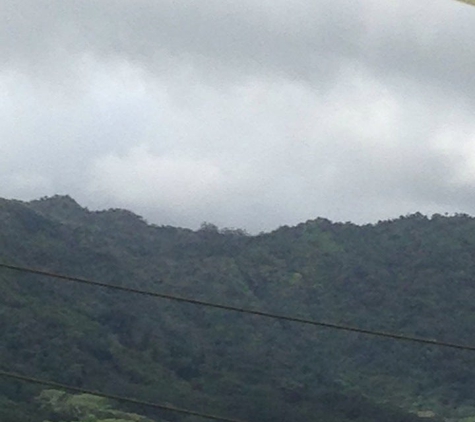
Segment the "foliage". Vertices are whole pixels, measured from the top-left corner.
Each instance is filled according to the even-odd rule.
[[[0,274],[0,367],[77,386],[259,422],[298,420],[351,421],[416,421],[418,411],[433,411],[440,417],[471,419],[475,414],[473,354],[313,328],[130,295],[3,270]],[[372,225],[337,224],[321,218],[253,237],[234,229],[220,230],[207,222],[199,231],[152,225],[126,210],[90,212],[68,197],[56,197],[29,202],[0,200],[0,260],[108,282],[240,306],[468,344],[473,342],[471,334],[474,325],[475,219],[465,215],[427,217],[417,214]],[[2,420],[43,421],[84,421],[89,417],[101,420],[130,418],[130,414],[140,413],[153,420],[196,421],[175,415],[130,408],[114,409],[99,399],[43,390],[24,384],[0,381]]]
[[[76,422],[153,422],[142,416],[113,409],[111,405],[107,400],[100,397],[84,394],[71,395],[61,391],[55,390],[43,390],[37,399],[40,405],[40,409],[45,412],[49,420],[56,420]]]

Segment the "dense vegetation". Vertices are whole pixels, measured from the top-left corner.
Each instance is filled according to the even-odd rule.
[[[299,421],[411,422],[436,413],[431,419],[475,420],[475,354],[333,331],[113,292],[92,287],[0,270],[0,369],[41,377],[76,386],[258,422]],[[68,197],[53,197],[30,202],[0,200],[0,261],[50,270],[112,283],[299,316],[474,345],[475,301],[475,219],[465,215],[426,217],[418,214],[364,226],[319,219],[252,237],[239,230],[221,230],[207,223],[198,231],[151,225],[124,209],[91,213]],[[174,414],[120,406],[87,395],[74,396],[0,378],[0,422],[85,421],[196,421]]]

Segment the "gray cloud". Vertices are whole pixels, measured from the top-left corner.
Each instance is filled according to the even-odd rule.
[[[472,69],[475,46],[469,42],[474,33],[472,17],[466,6],[442,0],[424,0],[415,5],[410,0],[403,0],[393,5],[388,2],[355,2],[319,0],[310,4],[302,1],[242,2],[236,3],[229,0],[211,0],[206,2],[162,0],[158,1],[94,0],[64,2],[59,0],[4,0],[0,50],[5,61],[13,66],[24,66],[23,70],[41,73],[63,67],[74,73],[71,56],[79,60],[89,55],[98,60],[125,60],[142,67],[153,73],[175,72],[176,68],[193,66],[201,71],[200,77],[211,72],[213,77],[224,77],[218,73],[228,73],[230,78],[276,75],[308,81],[319,87],[334,83],[342,71],[353,62],[368,69],[386,79],[390,76],[448,87],[465,92],[468,84],[473,92]]]
[[[155,223],[195,226],[206,220],[225,226],[245,227],[254,231],[297,222],[320,215],[339,220],[372,221],[410,212],[474,211],[471,189],[475,181],[474,83],[472,72],[475,58],[473,8],[446,0],[422,0],[416,4],[407,0],[354,2],[321,0],[313,2],[278,0],[257,2],[220,0],[175,2],[170,0],[106,1],[4,0],[0,2],[0,89],[4,94],[0,103],[0,175],[3,181],[0,196],[26,198],[67,192],[89,207],[123,206],[142,214]]]

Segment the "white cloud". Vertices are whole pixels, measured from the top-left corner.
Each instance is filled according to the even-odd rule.
[[[115,1],[3,0],[0,15],[0,88],[4,94],[0,100],[0,176],[4,182],[0,195],[26,198],[67,192],[89,207],[128,207],[154,222],[197,227],[204,220],[223,226],[243,227],[255,231],[322,216],[337,220],[370,221],[415,211],[434,212],[454,211],[475,212],[472,188],[475,180],[473,59],[475,55],[473,8],[447,0],[349,2],[343,0],[238,2],[215,0],[205,2],[160,0]]]
[[[206,202],[217,194],[222,189],[222,172],[216,164],[204,159],[196,159],[180,156],[159,156],[152,154],[145,146],[133,148],[124,156],[112,155],[98,158],[95,163],[92,174],[90,190],[95,193],[108,196],[115,200],[124,201],[130,205],[138,203],[144,206],[153,206],[170,210],[209,206]]]

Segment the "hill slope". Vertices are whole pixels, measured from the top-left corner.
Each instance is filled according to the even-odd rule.
[[[328,421],[411,421],[420,419],[411,412],[430,409],[441,417],[468,418],[475,414],[473,354],[325,330],[123,294],[1,270],[0,275],[0,367],[69,384],[255,421],[323,420]],[[55,197],[29,202],[0,200],[0,261],[44,269],[108,282],[224,303],[462,343],[473,344],[475,220],[467,216],[427,218],[418,214],[373,225],[336,224],[322,218],[254,237],[236,231],[220,231],[210,224],[197,231],[151,225],[124,209],[90,213],[68,197]],[[43,421],[37,402],[31,399],[41,393],[37,388],[1,380],[0,390],[9,410],[0,419]],[[147,413],[146,409],[124,409],[157,420],[184,421],[177,415]]]

